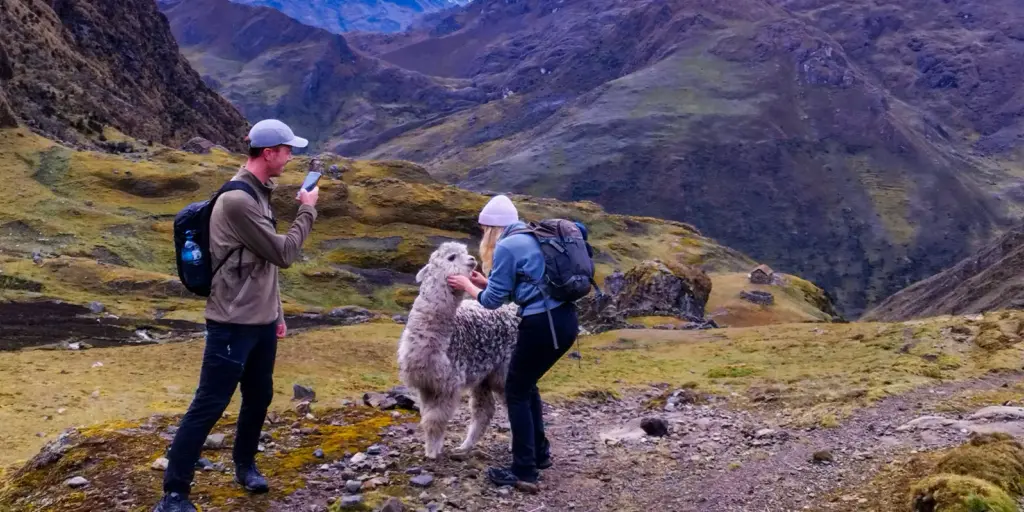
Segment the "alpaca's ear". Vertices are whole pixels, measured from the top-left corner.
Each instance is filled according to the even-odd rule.
[[[426,277],[429,268],[429,264],[420,270],[416,276],[416,282],[421,284]]]

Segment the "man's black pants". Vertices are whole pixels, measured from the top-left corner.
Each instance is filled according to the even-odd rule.
[[[195,466],[208,435],[229,404],[237,385],[241,387],[242,401],[237,423],[233,452],[235,464],[248,464],[254,462],[263,423],[273,396],[273,373],[277,347],[276,324],[249,326],[207,321],[207,336],[198,389],[188,410],[181,422],[168,454],[169,464],[164,477],[164,491],[189,494]]]
[[[541,400],[537,386],[539,380],[572,346],[578,335],[578,320],[575,306],[570,303],[553,309],[551,313],[558,344],[555,349],[551,328],[547,314],[543,313],[523,317],[520,322],[517,344],[510,363],[505,392],[509,420],[511,425],[513,458],[512,471],[521,479],[534,482],[537,477],[537,462],[549,456],[549,444],[544,432]]]

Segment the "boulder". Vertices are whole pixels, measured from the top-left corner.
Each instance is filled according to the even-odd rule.
[[[45,468],[57,462],[71,449],[79,445],[83,438],[77,429],[71,429],[61,433],[56,439],[48,443],[41,449],[40,453],[33,457],[26,466],[27,469],[34,470]]]
[[[605,331],[625,328],[628,324],[624,315],[620,314],[615,304],[615,296],[607,294],[591,294],[577,301],[579,323],[582,330],[591,334],[597,334]]]
[[[363,497],[357,494],[355,495],[351,495],[345,496],[341,498],[339,507],[343,510],[353,509],[357,509],[362,507]]]
[[[345,485],[345,490],[351,493],[356,493],[360,492],[363,483],[358,480],[348,480]]]
[[[404,386],[398,386],[384,393],[372,392],[365,393],[363,397],[363,401],[365,405],[383,410],[402,409],[418,411],[419,409],[415,399],[411,391]]]
[[[629,317],[667,315],[702,321],[712,285],[710,277],[698,268],[678,265],[670,267],[659,260],[643,262],[626,273],[624,288],[616,297],[618,310]]]
[[[610,330],[631,327],[626,318],[648,316],[672,316],[691,321],[701,326],[706,325],[704,315],[712,284],[709,275],[694,267],[679,265],[670,265],[657,260],[649,260],[641,263],[624,274],[617,272],[605,279],[605,294],[591,294],[577,302],[581,327],[592,333],[598,333]]]
[[[997,406],[991,406],[979,410],[969,417],[969,420],[974,421],[984,420],[991,421],[1003,420],[1004,421],[1024,421],[1024,408],[1019,407]]]
[[[425,488],[429,487],[433,484],[434,480],[433,476],[429,474],[421,474],[410,479],[410,484],[416,487]]]
[[[209,434],[204,444],[204,448],[211,449],[221,449],[225,447],[225,434],[218,433],[214,434]]]
[[[625,275],[620,270],[616,270],[605,279],[604,285],[605,289],[604,292],[613,296],[619,295],[625,287]]]
[[[646,418],[641,421],[641,427],[646,434],[653,437],[663,437],[669,435],[669,429],[668,424],[663,418]]]
[[[298,384],[293,384],[293,400],[302,401],[315,401],[316,395],[315,391],[312,388]]]
[[[939,416],[924,416],[915,419],[897,428],[896,432],[923,431],[930,430],[953,429],[959,430],[967,427],[964,422]]]
[[[181,149],[187,152],[197,154],[208,154],[217,145],[209,140],[202,137],[194,137],[184,144]]]
[[[405,506],[399,498],[391,497],[384,504],[379,510],[379,512],[404,512],[407,510]]]
[[[345,306],[332,309],[328,316],[340,323],[344,325],[354,325],[367,322],[373,318],[374,314],[368,310],[364,308],[356,306]]]
[[[823,450],[815,452],[812,456],[812,462],[819,464],[828,464],[834,462],[834,456],[830,450]]]
[[[752,291],[747,291],[745,290],[740,292],[740,298],[752,303],[764,306],[769,306],[774,304],[774,297],[771,293],[756,290]]]
[[[89,481],[81,476],[76,476],[65,481],[65,483],[68,487],[75,488],[80,488],[89,485]]]

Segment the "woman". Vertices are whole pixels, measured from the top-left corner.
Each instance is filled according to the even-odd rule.
[[[483,269],[488,277],[475,271],[471,277],[455,276],[449,278],[449,286],[464,291],[488,309],[496,309],[511,300],[520,306],[520,321],[517,345],[511,360],[505,388],[507,409],[512,433],[513,461],[511,467],[489,468],[487,473],[491,481],[500,486],[514,485],[520,482],[536,483],[540,469],[551,467],[550,448],[544,432],[541,400],[537,386],[539,380],[573,344],[578,334],[578,320],[574,304],[549,300],[534,283],[539,283],[544,273],[544,258],[538,242],[532,235],[524,233],[506,235],[512,230],[526,226],[519,220],[516,208],[508,197],[500,195],[493,198],[481,211],[479,220],[484,232],[480,250]],[[558,343],[556,349],[547,315],[550,310]]]

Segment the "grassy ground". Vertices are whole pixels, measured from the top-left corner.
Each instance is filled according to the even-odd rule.
[[[735,327],[744,327],[782,323],[813,322],[831,322],[831,317],[815,306],[812,299],[807,296],[805,291],[810,283],[793,276],[786,276],[784,285],[756,285],[749,282],[747,273],[711,273],[713,285],[706,310],[719,324]],[[742,291],[761,291],[771,293],[774,298],[774,304],[766,306],[752,303],[739,297]],[[811,284],[810,289],[816,289]]]
[[[659,382],[695,385],[704,391],[728,396],[738,406],[753,406],[767,394],[774,395],[776,405],[795,422],[837,421],[847,412],[883,396],[940,379],[965,379],[994,369],[1015,368],[1023,352],[1018,344],[989,349],[948,338],[946,328],[962,319],[941,319],[917,324],[837,324],[818,326],[799,324],[693,332],[643,330],[611,332],[581,339],[582,362],[565,358],[540,383],[546,399],[566,398],[593,389],[618,391]],[[0,467],[28,458],[64,428],[163,412],[181,412],[187,407],[197,382],[203,343],[198,339],[185,343],[92,350],[80,352],[26,351],[6,354],[0,363],[0,443],[11,448],[0,452]],[[275,378],[275,408],[288,408],[293,382],[313,386],[324,406],[396,383],[395,351],[402,326],[388,324],[365,325],[303,332],[280,342]]]

